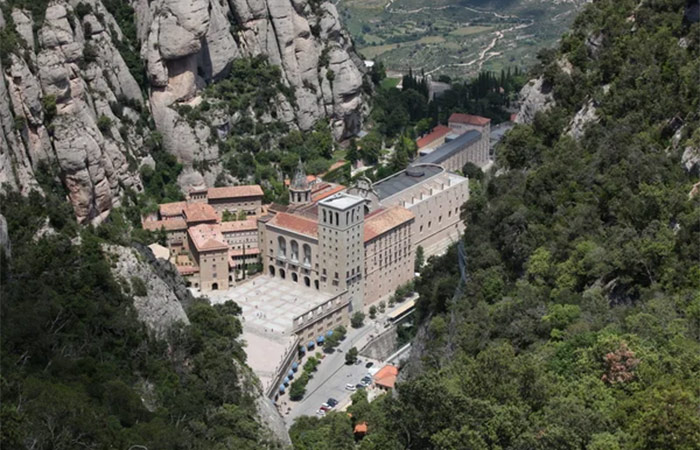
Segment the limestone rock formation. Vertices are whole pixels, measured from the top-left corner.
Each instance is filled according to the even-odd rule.
[[[25,47],[21,57],[16,54],[9,55],[10,66],[1,67],[3,76],[0,82],[0,112],[2,152],[0,156],[0,182],[6,182],[10,187],[25,193],[36,186],[35,172],[42,166],[54,168],[67,189],[79,222],[99,222],[117,205],[124,189],[141,190],[141,182],[134,168],[130,167],[128,159],[135,158],[134,149],[141,145],[141,137],[126,128],[123,119],[116,116],[112,110],[118,99],[127,99],[137,103],[141,102],[140,88],[130,73],[107,28],[116,24],[107,11],[98,3],[93,4],[102,19],[92,14],[86,15],[81,23],[76,20],[74,11],[69,4],[56,2],[49,5],[35,41],[32,30],[35,25],[28,11],[12,9],[13,26],[24,42]]]
[[[112,245],[106,245],[104,249],[113,262],[113,274],[122,286],[130,286],[135,306],[139,319],[143,322],[159,337],[163,338],[169,328],[179,322],[190,324],[181,301],[174,289],[181,289],[189,295],[183,283],[172,283],[168,276],[162,277],[160,272],[165,269],[161,266],[159,271],[154,266],[155,259],[151,253],[149,260],[146,250],[138,251],[137,249]],[[146,288],[143,292],[139,284]]]
[[[681,163],[687,172],[697,174],[695,175],[700,175],[700,146],[687,145],[684,149],[681,159]]]
[[[231,64],[236,58],[266,55],[270,63],[281,68],[283,84],[293,89],[294,103],[280,94],[273,105],[278,120],[303,130],[310,130],[319,119],[327,117],[336,138],[344,138],[358,133],[366,111],[362,91],[364,65],[354,51],[349,35],[342,29],[336,7],[329,2],[320,4],[299,0],[232,0],[224,3],[213,0],[158,0],[146,4],[138,2],[137,14],[156,18],[151,21],[138,21],[139,33],[142,38],[141,55],[146,62],[149,80],[152,86],[150,101],[154,120],[164,139],[164,146],[189,168],[180,179],[180,185],[212,184],[220,170],[218,147],[213,142],[209,126],[188,124],[178,112],[178,106],[195,106],[201,102],[202,87],[227,76]],[[219,117],[218,129],[228,129],[242,116]],[[209,169],[206,173],[192,170],[195,162],[204,162]]]
[[[11,245],[8,232],[7,222],[4,216],[0,213],[0,248],[2,248],[7,258],[11,258]]]
[[[531,124],[535,116],[538,112],[543,112],[552,107],[555,103],[552,92],[552,88],[545,83],[544,77],[540,76],[539,78],[531,80],[521,89],[519,96],[521,105],[516,117],[515,122],[521,124]]]
[[[566,134],[577,140],[581,138],[585,130],[585,126],[591,122],[595,122],[599,120],[596,106],[593,100],[589,100],[573,117],[567,129]]]
[[[134,10],[133,22],[123,29],[101,0],[54,0],[48,4],[44,18],[33,17],[31,11],[5,7],[0,15],[0,27],[8,27],[17,37],[17,48],[1,56],[0,74],[0,183],[25,193],[38,187],[35,174],[42,166],[52,167],[68,191],[79,222],[100,222],[119,201],[126,189],[140,191],[139,167],[148,154],[143,144],[152,122],[162,137],[163,147],[177,157],[184,167],[180,185],[212,184],[222,170],[217,139],[224,139],[238,121],[249,118],[265,122],[280,121],[295,129],[310,130],[319,119],[328,118],[336,139],[357,134],[367,110],[363,92],[364,64],[355,52],[349,34],[342,28],[337,10],[331,2],[297,0],[133,0],[127,2]],[[250,111],[223,114],[194,123],[181,115],[181,107],[198,105],[203,99],[203,88],[227,77],[235,59],[260,55],[281,69],[281,83],[292,94],[275,96],[262,117]],[[137,68],[139,56],[146,71]]]

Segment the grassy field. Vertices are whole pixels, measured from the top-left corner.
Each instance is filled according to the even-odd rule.
[[[539,49],[553,45],[573,20],[575,10],[585,1],[564,2],[546,1],[533,2],[502,0],[394,0],[388,8],[389,0],[339,0],[337,6],[344,24],[352,35],[359,53],[366,59],[382,61],[388,69],[405,73],[409,68],[422,69],[435,75],[445,74],[455,78],[473,77],[479,70],[497,70],[510,66],[525,68],[533,63]]]

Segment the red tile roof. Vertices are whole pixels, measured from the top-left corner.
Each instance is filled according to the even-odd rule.
[[[479,116],[467,114],[459,113],[454,113],[449,117],[448,123],[457,123],[473,125],[480,126],[484,126],[490,123],[491,119]]]
[[[272,225],[312,237],[317,237],[318,221],[312,219],[296,215],[280,212],[275,215],[273,219],[268,222],[268,226]]]
[[[209,188],[207,195],[208,199],[225,199],[230,198],[263,196],[263,189],[258,185],[245,185],[243,186],[237,186],[219,187]]]
[[[355,425],[354,432],[356,434],[366,434],[368,430],[368,427],[366,422],[362,422]]]
[[[329,189],[313,194],[312,195],[312,201],[317,202],[346,189],[346,187],[341,185],[337,185]]]
[[[170,217],[180,215],[182,215],[183,210],[187,203],[183,201],[178,202],[166,203],[159,205],[159,212],[162,217]]]
[[[243,231],[250,231],[257,230],[257,218],[249,218],[249,219],[238,221],[231,221],[221,222],[220,227],[222,233],[229,233]]]
[[[191,274],[199,272],[199,268],[194,266],[176,266],[177,269],[180,274],[183,275]]]
[[[187,223],[198,222],[214,222],[218,221],[218,216],[214,208],[210,205],[206,203],[190,203],[185,206],[183,210]]]
[[[381,211],[376,214],[371,214],[366,218],[364,226],[364,242],[367,242],[381,235],[398,226],[414,219],[414,214],[405,208],[399,205]]]
[[[420,149],[428,145],[436,140],[441,138],[453,131],[450,128],[444,125],[437,125],[430,133],[420,138],[416,141],[418,149]]]
[[[398,375],[398,368],[390,365],[386,365],[381,369],[374,376],[374,383],[380,386],[390,388],[394,388]]]
[[[197,250],[200,252],[205,251],[224,250],[228,250],[228,246],[225,242],[219,226],[218,224],[199,224],[188,229],[188,233]]]
[[[306,178],[307,183],[312,184],[316,181],[317,177],[314,175],[307,175]],[[285,186],[289,186],[291,183],[290,179],[286,178],[284,181]]]
[[[186,230],[187,226],[185,220],[180,218],[174,218],[174,219],[151,221],[144,221],[142,224],[143,229],[151,231],[157,231],[162,228],[168,231]]]

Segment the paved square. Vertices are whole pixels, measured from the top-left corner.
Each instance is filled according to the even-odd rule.
[[[213,304],[220,304],[230,300],[234,301],[242,308],[243,338],[246,344],[247,363],[260,379],[265,390],[272,383],[286,356],[295,349],[296,337],[293,332],[293,319],[320,304],[331,299],[333,295],[320,292],[288,280],[283,280],[264,275],[221,291],[210,291],[205,294]],[[191,289],[195,295],[202,295],[198,290]]]

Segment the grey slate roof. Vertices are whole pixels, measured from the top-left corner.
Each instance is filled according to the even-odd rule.
[[[477,142],[481,139],[481,132],[474,130],[470,130],[451,141],[447,142],[428,154],[420,157],[416,162],[416,164],[428,163],[431,164],[440,164],[462,150]]]
[[[376,182],[372,185],[379,197],[380,201],[422,182],[444,171],[442,167],[431,165],[418,165],[414,164],[406,169],[382,180]]]

